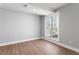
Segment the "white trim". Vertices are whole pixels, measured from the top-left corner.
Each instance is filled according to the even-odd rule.
[[[42,38],[48,41],[56,44],[66,48],[74,51],[79,52],[79,49],[71,46],[66,45],[62,43],[57,42],[59,41],[52,40],[48,38],[44,38],[44,37]]]
[[[27,41],[36,40],[40,39],[40,37],[34,37],[36,38],[31,38],[18,41],[11,42],[5,43],[0,44],[0,46],[4,46],[14,44],[23,42]]]
[[[0,46],[4,46],[14,44],[23,42],[28,41],[34,40],[43,39],[56,44],[66,48],[74,51],[79,52],[79,49],[77,48],[72,47],[58,42],[59,41],[52,40],[48,38],[40,37],[34,37],[36,38],[31,38],[18,41],[11,42],[0,44]]]

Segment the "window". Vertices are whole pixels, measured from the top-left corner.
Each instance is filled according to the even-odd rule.
[[[55,15],[50,15],[46,16],[46,36],[49,37],[58,38],[58,23],[57,25],[58,21],[56,13]]]

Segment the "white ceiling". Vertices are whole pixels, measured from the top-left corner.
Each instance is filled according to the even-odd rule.
[[[60,8],[64,6],[65,5],[67,5],[67,3],[29,3],[33,6],[36,6],[43,9],[52,10]]]
[[[54,9],[62,7],[63,6],[67,4],[61,3],[27,3],[29,4],[26,3],[28,6],[29,7],[24,7],[24,5],[25,3],[0,3],[0,8],[10,10],[16,11],[24,13],[28,13],[38,15],[49,15],[54,13],[50,10],[54,10]]]

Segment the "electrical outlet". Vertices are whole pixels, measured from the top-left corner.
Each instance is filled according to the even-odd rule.
[[[72,41],[69,41],[70,44],[72,44]]]

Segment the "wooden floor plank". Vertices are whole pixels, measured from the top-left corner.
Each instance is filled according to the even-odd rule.
[[[55,44],[49,42],[45,40],[39,39],[40,40],[35,40],[21,43],[9,45],[0,47],[0,55],[79,55],[79,53],[76,52],[62,47]]]

